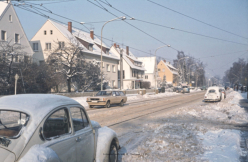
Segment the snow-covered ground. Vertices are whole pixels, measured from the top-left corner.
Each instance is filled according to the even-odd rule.
[[[247,155],[247,151],[242,150],[240,147],[241,136],[242,132],[238,129],[234,129],[236,125],[248,124],[248,117],[247,113],[239,104],[240,99],[243,99],[245,95],[235,91],[230,91],[227,97],[224,101],[216,103],[203,103],[202,105],[185,107],[180,108],[179,111],[174,112],[171,114],[163,116],[162,122],[148,123],[143,126],[142,133],[148,135],[141,143],[126,152],[126,154],[121,157],[123,161],[217,161],[239,161],[240,157],[243,157]]]

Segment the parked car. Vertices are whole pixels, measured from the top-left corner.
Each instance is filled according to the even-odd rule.
[[[207,90],[207,87],[205,86],[203,86],[199,89],[203,90]]]
[[[175,87],[175,92],[178,93],[183,93],[183,88],[179,87]]]
[[[45,94],[27,94],[23,95],[18,95],[8,96],[0,98],[0,162],[12,162],[17,161],[21,162],[32,161],[73,161],[77,162],[84,161],[117,161],[119,145],[118,139],[116,133],[111,129],[107,127],[102,127],[96,122],[90,120],[83,106],[74,100],[67,97],[57,95]]]
[[[105,90],[103,91],[99,91],[96,95],[96,96],[91,97],[87,98],[87,102],[90,108],[93,108],[95,106],[103,106],[107,108],[110,108],[111,104],[119,104],[120,106],[124,106],[124,102],[125,104],[127,100],[126,94],[125,96],[124,92],[116,90]]]
[[[183,89],[183,93],[190,93],[190,88],[187,86],[183,86],[182,89]]]
[[[213,86],[215,87],[209,87],[204,97],[204,101],[221,101],[224,95],[223,96],[222,92],[219,87]]]
[[[223,93],[223,97],[221,97],[225,99],[226,97],[226,91],[224,87],[220,87],[220,92]]]

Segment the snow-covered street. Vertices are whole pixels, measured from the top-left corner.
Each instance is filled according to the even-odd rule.
[[[205,91],[181,95],[168,96],[163,99],[151,101],[147,103],[141,103],[138,105],[127,105],[123,107],[116,107],[112,109],[104,110],[101,109],[97,110],[89,111],[90,118],[97,121],[103,126],[108,126],[116,131],[122,147],[120,151],[119,161],[246,161],[247,155],[247,149],[245,141],[247,137],[247,129],[246,125],[248,120],[248,116],[246,110],[239,105],[239,101],[247,94],[241,94],[238,92],[229,90],[226,99],[215,103],[202,102],[203,96]]]

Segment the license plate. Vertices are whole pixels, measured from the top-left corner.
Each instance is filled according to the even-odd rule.
[[[93,101],[91,102],[97,103],[99,101]]]

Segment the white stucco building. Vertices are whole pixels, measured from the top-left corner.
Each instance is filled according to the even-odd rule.
[[[100,50],[101,41],[95,36],[93,31],[90,31],[89,33],[73,28],[71,21],[66,25],[55,22],[51,20],[47,20],[45,23],[34,36],[31,40],[30,43],[33,48],[34,52],[35,52],[33,56],[35,62],[40,63],[46,61],[49,55],[50,55],[54,48],[62,48],[67,43],[71,42],[72,40],[80,44],[81,48],[82,46],[83,58],[89,61],[101,61],[101,48]],[[110,87],[117,87],[118,81],[118,72],[117,67],[119,62],[119,58],[115,55],[109,51],[109,47],[103,43],[103,54],[102,52],[103,60],[103,71],[105,80]]]
[[[126,49],[122,49],[123,53],[123,89],[137,89],[141,88],[142,80],[143,82],[145,69],[142,65],[142,61],[141,61],[131,53],[128,46],[127,45]],[[117,56],[119,59],[121,50],[120,46],[115,44],[110,48],[110,52],[111,52]],[[118,66],[119,75],[118,80],[119,78],[118,85],[119,89],[120,87],[120,63]]]
[[[26,56],[32,56],[33,52],[26,35],[21,24],[13,6],[10,2],[5,1],[1,1],[0,4],[0,38],[1,44],[0,48],[8,44],[16,49],[18,48],[18,51],[12,51],[14,52],[19,52],[24,55],[18,55],[18,53],[16,53],[16,56],[13,61],[15,62],[19,62],[23,61],[25,55]],[[9,55],[9,53],[5,53],[3,52],[2,54],[4,57]]]
[[[146,70],[144,76],[143,81],[146,81],[151,83],[151,88],[155,88],[155,83],[156,69],[156,65],[157,65],[156,61],[156,57],[138,57],[138,58],[141,62],[142,60],[143,66]],[[158,73],[157,75],[157,82],[158,80]]]

